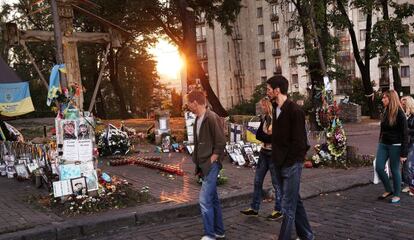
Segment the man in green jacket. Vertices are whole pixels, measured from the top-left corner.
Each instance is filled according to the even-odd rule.
[[[217,192],[217,179],[219,172],[222,167],[221,162],[224,156],[224,150],[226,142],[223,128],[219,123],[219,119],[218,115],[206,108],[206,98],[203,92],[198,90],[194,90],[187,95],[188,105],[189,109],[197,116],[194,126],[194,144],[195,148],[192,157],[192,159],[196,166],[196,174],[200,175],[203,179],[199,197],[199,201],[204,228],[204,235],[200,240],[211,240],[224,238],[224,228],[222,216],[222,212]]]

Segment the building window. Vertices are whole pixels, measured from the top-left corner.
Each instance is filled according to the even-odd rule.
[[[280,49],[280,39],[275,39],[274,42],[274,49]]]
[[[263,35],[264,33],[264,26],[262,25],[258,25],[258,35]]]
[[[267,77],[266,76],[262,76],[261,78],[261,82],[266,82],[267,81]]]
[[[271,12],[274,14],[278,14],[278,10],[277,5],[271,5]]]
[[[292,84],[298,84],[298,74],[292,74],[292,80],[291,78]]]
[[[272,24],[273,30],[274,32],[278,32],[279,30],[279,23],[277,22],[273,22]]]
[[[288,28],[291,29],[295,26],[295,21],[294,20],[290,20],[286,23],[288,23]]]
[[[296,8],[295,7],[294,3],[293,2],[289,2],[288,8],[288,12],[290,13],[294,12]]]
[[[263,42],[259,42],[259,52],[264,52],[265,50],[265,43]]]
[[[400,46],[400,57],[409,57],[409,45],[402,45],[404,46]]]
[[[360,52],[360,56],[363,61],[365,58],[365,49],[361,49]]]
[[[265,70],[266,68],[266,63],[265,59],[261,59],[260,62],[260,68],[261,70]]]
[[[282,58],[278,57],[276,58],[275,59],[275,67],[277,68],[281,68],[281,59]]]
[[[401,66],[401,73],[400,73],[402,78],[406,78],[410,77],[410,67],[408,66]]]
[[[294,38],[290,38],[289,37],[288,42],[289,49],[295,49],[296,47],[296,39]]]
[[[297,56],[293,56],[291,57],[290,58],[290,67],[297,67]]]
[[[231,64],[230,59],[228,62],[229,66],[229,70],[231,71]]]
[[[257,18],[262,18],[263,16],[263,9],[264,8],[260,7],[258,8],[257,9]]]
[[[196,38],[198,41],[202,41],[206,39],[206,27],[204,26],[200,26],[196,27]]]
[[[203,43],[198,43],[197,46],[197,56],[200,58],[206,58],[207,56],[207,45],[204,41]]]
[[[233,87],[233,82],[231,77],[230,79],[230,88],[232,91]]]
[[[358,21],[366,21],[366,15],[363,10],[359,9],[358,12]]]
[[[201,64],[203,69],[206,74],[208,74],[208,62],[202,62]]]
[[[361,29],[360,32],[360,41],[362,41],[366,39],[366,30],[365,29]]]
[[[229,53],[230,51],[230,45],[228,41],[227,43],[227,49]]]

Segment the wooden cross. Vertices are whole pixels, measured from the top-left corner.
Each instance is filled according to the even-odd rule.
[[[107,49],[100,72],[97,84],[95,88],[92,100],[88,110],[91,111],[95,102],[96,95],[102,78],[107,57],[110,47],[115,48],[121,47],[125,37],[131,35],[128,31],[119,26],[108,21],[77,5],[77,3],[86,4],[90,6],[97,7],[97,5],[87,0],[56,0],[58,19],[60,24],[61,34],[57,39],[61,38],[61,43],[63,47],[63,60],[66,70],[67,86],[78,85],[82,90],[82,86],[77,46],[77,42],[96,43],[100,43],[107,44]],[[15,23],[7,23],[3,35],[8,46],[22,45],[29,56],[32,63],[33,63],[43,82],[47,87],[47,82],[37,66],[33,57],[28,50],[25,43],[28,42],[48,42],[56,40],[54,32],[30,30],[19,30]],[[74,9],[92,18],[108,28],[108,33],[84,32],[74,32],[73,25]],[[81,90],[81,95],[74,100],[81,111],[83,109],[83,94]],[[37,0],[32,4],[37,4],[44,0]]]

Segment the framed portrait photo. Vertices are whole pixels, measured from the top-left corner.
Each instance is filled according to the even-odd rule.
[[[86,195],[88,191],[87,186],[87,182],[86,177],[77,177],[79,178],[74,178],[69,181],[71,181],[71,185],[73,194],[78,195]]]
[[[15,169],[18,176],[25,178],[29,178],[29,173],[25,165],[23,164],[17,164],[19,165],[15,165]]]

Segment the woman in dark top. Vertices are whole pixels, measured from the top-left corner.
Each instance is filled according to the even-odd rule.
[[[260,152],[259,158],[255,174],[254,183],[254,192],[251,207],[245,210],[243,210],[240,212],[246,215],[257,216],[262,198],[262,192],[263,182],[268,170],[270,170],[272,183],[275,190],[275,206],[273,212],[266,218],[269,220],[276,220],[282,217],[281,208],[281,192],[279,184],[276,177],[275,167],[274,167],[272,159],[272,148],[271,144],[272,124],[273,108],[271,103],[269,99],[265,98],[260,101],[264,113],[262,117],[260,126],[256,134],[256,139],[262,142],[262,146]]]
[[[414,99],[410,96],[406,96],[401,99],[401,103],[405,112],[407,118],[408,132],[408,150],[407,161],[404,162],[402,169],[402,180],[404,184],[404,189],[403,187],[402,192],[410,192],[410,186],[414,190],[412,181],[413,177],[414,157]]]
[[[381,123],[381,128],[376,160],[376,170],[385,188],[385,192],[377,198],[381,200],[391,196],[390,203],[400,203],[401,180],[400,164],[407,160],[408,133],[407,128],[407,119],[401,107],[398,95],[394,90],[389,90],[384,92],[382,98],[382,102],[384,106],[384,111]],[[385,164],[389,158],[393,180],[393,185],[394,191],[393,193],[388,175],[385,172]]]

